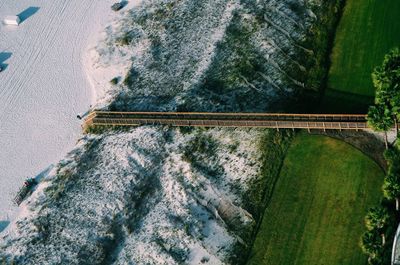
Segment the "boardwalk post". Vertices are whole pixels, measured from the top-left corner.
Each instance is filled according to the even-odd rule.
[[[308,133],[311,133],[309,122],[307,122],[307,125]]]
[[[292,129],[294,133],[295,130],[294,121],[292,121]]]
[[[323,131],[326,132],[326,129],[325,122],[323,122]]]
[[[277,131],[279,132],[279,130],[278,121],[275,121]]]

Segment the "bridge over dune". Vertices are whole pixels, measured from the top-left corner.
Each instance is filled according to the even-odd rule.
[[[194,127],[253,127],[281,129],[320,129],[325,130],[329,129],[340,130],[363,130],[368,129],[366,115],[352,114],[292,114],[270,113],[215,113],[193,112],[121,112],[99,111],[93,111],[85,118],[84,128],[103,126],[130,126],[153,125],[187,126]]]

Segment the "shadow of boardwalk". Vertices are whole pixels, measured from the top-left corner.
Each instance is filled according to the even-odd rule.
[[[22,23],[30,17],[34,15],[40,8],[38,7],[30,7],[26,9],[25,10],[18,14],[18,18],[19,17],[21,21],[20,23]]]

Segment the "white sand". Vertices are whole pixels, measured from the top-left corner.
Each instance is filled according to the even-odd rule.
[[[88,80],[88,75],[83,65],[83,59],[94,41],[109,21],[121,14],[111,11],[110,6],[113,2],[109,0],[61,0],[43,1],[35,0],[13,1],[0,0],[0,20],[8,15],[16,15],[27,9],[26,14],[33,13],[17,27],[0,24],[0,65],[7,67],[0,74],[0,222],[15,217],[17,207],[12,205],[12,199],[26,177],[34,177],[60,159],[73,148],[81,133],[81,122],[76,118],[76,114],[85,112],[95,100],[95,94]]]

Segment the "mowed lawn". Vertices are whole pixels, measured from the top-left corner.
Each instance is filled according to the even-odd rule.
[[[383,182],[383,172],[377,164],[358,150],[343,142],[327,137],[302,134],[297,136],[289,150],[269,205],[268,205],[250,257],[249,264],[260,265],[264,264],[277,265],[297,264],[312,265],[365,265],[367,260],[361,251],[359,244],[360,238],[364,230],[364,217],[368,209],[378,203],[381,195],[381,186]]]
[[[374,96],[374,91],[371,78],[371,74],[374,68],[382,63],[385,54],[395,47],[400,45],[400,0],[347,0],[344,12],[336,33],[336,38],[334,44],[334,48],[331,57],[332,63],[329,75],[328,83],[328,87],[332,89],[367,96]]]

